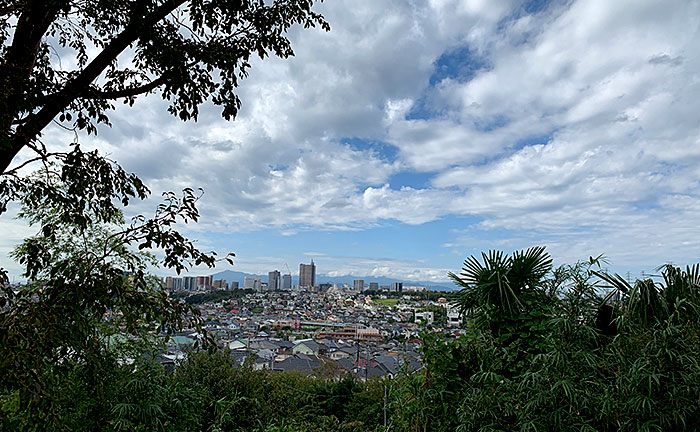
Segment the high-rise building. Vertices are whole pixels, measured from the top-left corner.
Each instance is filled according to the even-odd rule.
[[[274,270],[274,271],[268,273],[268,283],[267,287],[268,291],[276,291],[281,289],[281,276],[279,271],[278,270]]]
[[[354,280],[353,285],[353,290],[358,292],[362,292],[364,289],[364,280]]]
[[[177,292],[185,290],[184,289],[184,287],[183,278],[175,277],[177,278],[173,278],[173,291]]]
[[[239,282],[237,281],[232,281],[231,283],[230,281],[229,288],[231,290],[235,290],[239,289]]]
[[[169,277],[165,277],[165,281],[164,288],[169,291],[172,291],[173,289],[173,277],[167,276]]]
[[[246,276],[244,279],[244,289],[250,289],[255,291],[258,292],[261,290],[261,278],[259,277],[254,277]]]
[[[192,292],[197,290],[197,277],[195,276],[186,276],[184,277],[183,286],[184,290]]]
[[[283,275],[282,276],[282,280],[281,289],[284,290],[291,290],[292,284],[292,279],[291,274],[285,274]]]
[[[403,284],[399,282],[393,282],[391,286],[391,292],[402,292],[403,290]]]
[[[316,286],[316,268],[313,260],[312,259],[309,265],[301,263],[300,267],[299,286],[309,288]]]
[[[227,290],[228,288],[228,284],[225,280],[221,279],[222,280],[214,280],[213,283],[213,288],[217,290]]]
[[[203,290],[205,290],[210,289],[213,283],[213,276],[198,276],[197,279],[197,288]]]
[[[380,290],[379,289],[379,284],[376,282],[371,282],[369,285],[369,290],[376,291]]]

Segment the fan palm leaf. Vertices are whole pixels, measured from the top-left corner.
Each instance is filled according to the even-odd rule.
[[[494,309],[508,316],[516,315],[523,307],[521,297],[525,291],[530,291],[540,288],[543,280],[552,267],[552,261],[544,247],[535,247],[513,253],[512,258],[500,251],[491,251],[481,254],[481,260],[474,256],[467,257],[459,276],[453,273],[448,274],[453,281],[462,288],[458,295],[458,303],[463,311],[474,308]]]

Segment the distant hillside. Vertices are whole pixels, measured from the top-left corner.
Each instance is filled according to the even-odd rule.
[[[390,285],[394,282],[401,282],[405,285],[414,286],[424,286],[434,291],[450,291],[457,288],[447,283],[443,284],[436,284],[432,282],[420,281],[409,281],[389,278],[385,277],[363,276],[338,276],[334,277],[326,275],[320,274],[317,277],[317,283],[346,284],[352,286],[354,280],[359,279],[364,280],[366,288],[371,282],[375,282],[381,285]],[[237,281],[242,289],[245,276],[261,277],[262,282],[267,282],[268,278],[268,274],[260,275],[240,272],[229,270],[224,271],[213,274],[214,280],[223,279],[229,283]],[[292,275],[292,285],[298,285],[298,276]]]

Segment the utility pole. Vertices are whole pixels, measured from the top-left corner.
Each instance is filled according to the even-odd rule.
[[[368,375],[369,357],[369,350],[366,357],[365,372],[365,383],[368,379]]]
[[[356,359],[355,363],[356,371],[358,378],[360,378],[360,364],[359,359],[360,361],[360,349],[359,336],[357,327],[355,328],[356,336],[355,334],[356,340],[355,338],[356,344]]]
[[[386,431],[387,425],[387,388],[386,383],[383,385],[384,389],[383,410],[383,424]]]

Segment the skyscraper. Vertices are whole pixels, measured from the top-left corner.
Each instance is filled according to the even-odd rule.
[[[195,276],[186,276],[182,279],[184,279],[183,284],[184,289],[191,292],[195,291],[197,288],[197,277]]]
[[[353,283],[353,290],[358,292],[362,292],[364,289],[364,280],[354,280]]]
[[[173,278],[173,291],[183,291],[184,289],[184,285],[183,278]]]
[[[227,290],[228,288],[228,284],[225,280],[221,279],[222,280],[214,280],[212,286],[215,290]]]
[[[244,289],[248,289],[253,290],[257,292],[261,291],[261,278],[257,277],[245,276],[244,279]]]
[[[291,290],[292,283],[292,279],[291,274],[285,274],[283,275],[282,276],[282,282],[281,289],[284,290]]]
[[[300,266],[299,286],[302,287],[308,287],[306,288],[314,287],[316,283],[316,270],[315,265],[312,259],[309,265],[301,263]]]
[[[273,291],[280,290],[281,288],[281,276],[279,271],[278,270],[274,270],[274,271],[268,273],[268,281],[267,290],[269,291]]]
[[[209,289],[213,284],[213,276],[198,276],[197,279],[197,288],[203,290]]]

